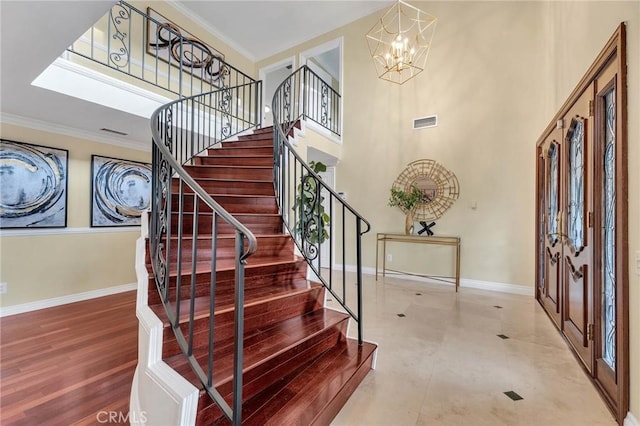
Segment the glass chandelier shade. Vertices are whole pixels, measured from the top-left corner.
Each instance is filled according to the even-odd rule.
[[[379,20],[366,35],[368,45],[376,70],[378,77],[401,85],[424,70],[437,22],[437,18],[405,2],[398,0]]]

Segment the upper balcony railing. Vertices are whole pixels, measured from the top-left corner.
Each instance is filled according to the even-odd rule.
[[[91,68],[97,63],[121,74],[125,74],[124,79],[140,80],[181,97],[192,96],[213,91],[225,87],[235,87],[252,83],[254,79],[226,62],[223,55],[150,8],[144,13],[122,0],[114,5],[110,11],[90,28],[75,42],[67,49],[69,59]]]

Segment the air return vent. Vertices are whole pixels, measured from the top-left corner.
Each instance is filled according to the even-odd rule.
[[[431,116],[424,117],[420,118],[417,118],[413,120],[413,130],[428,128],[437,126],[438,119],[438,115],[433,115]]]
[[[127,133],[116,130],[106,128],[102,128],[99,130],[106,132],[123,136],[127,136],[128,135]]]

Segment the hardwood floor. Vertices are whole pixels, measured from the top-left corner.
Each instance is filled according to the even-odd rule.
[[[14,425],[78,425],[128,423],[129,399],[132,380],[137,361],[137,320],[135,314],[136,292],[133,291],[12,316],[0,319],[0,422],[3,426]]]

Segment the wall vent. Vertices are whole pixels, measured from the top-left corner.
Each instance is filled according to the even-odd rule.
[[[413,120],[413,130],[428,128],[437,126],[438,119],[438,115],[433,115],[431,116],[424,117],[420,118],[417,118]]]
[[[123,136],[127,136],[128,135],[127,133],[116,130],[106,128],[102,128],[99,130],[106,132]]]

